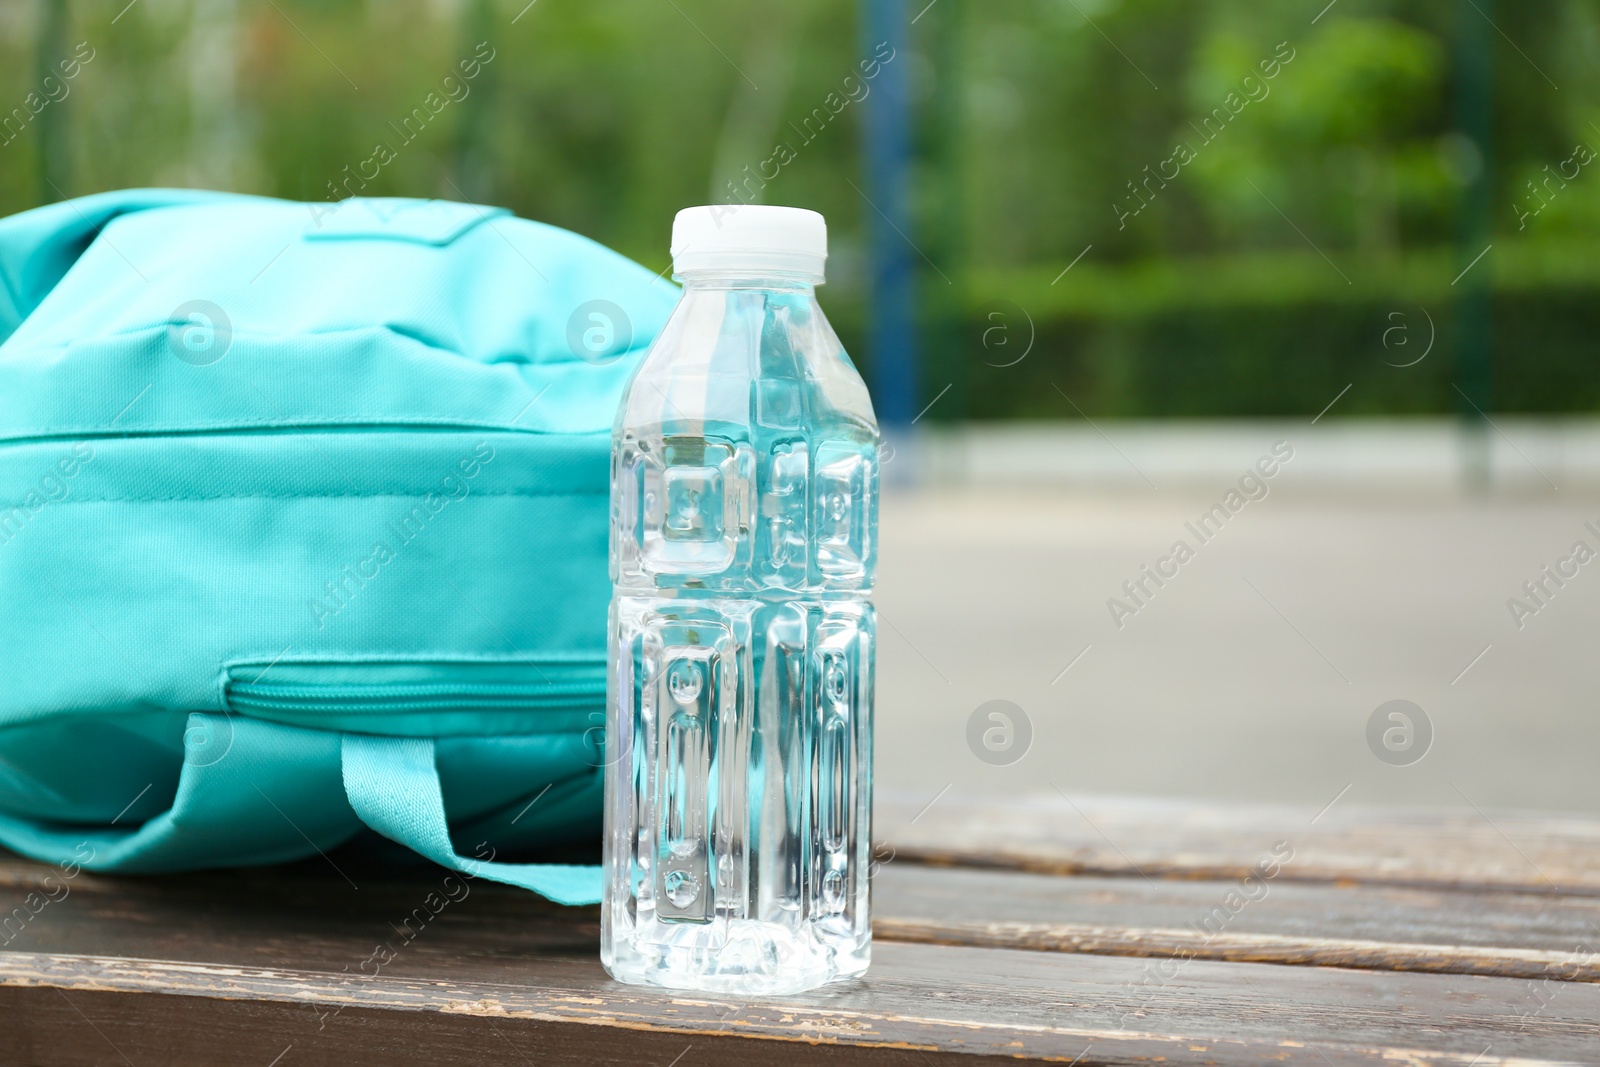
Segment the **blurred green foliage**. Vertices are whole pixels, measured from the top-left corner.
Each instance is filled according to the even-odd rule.
[[[936,0],[912,0],[913,49],[893,61],[907,64],[919,116],[915,192],[927,349],[924,397],[959,383],[928,417],[1072,416],[1052,382],[1093,415],[1266,415],[1313,413],[1348,382],[1357,382],[1340,412],[1405,413],[1455,410],[1457,275],[1477,251],[1461,245],[1468,188],[1488,182],[1493,251],[1472,269],[1490,288],[1496,410],[1589,411],[1600,405],[1593,339],[1600,322],[1600,166],[1571,171],[1576,145],[1600,146],[1600,0],[1336,0]],[[9,0],[0,7],[0,123],[0,214],[66,196],[131,185],[201,185],[307,200],[360,193],[482,200],[575,230],[663,270],[671,215],[684,205],[724,199],[785,141],[796,154],[759,192],[764,201],[816,207],[830,218],[832,253],[825,302],[860,362],[866,214],[859,175],[859,103],[811,138],[798,129],[869,53],[853,2],[831,0],[759,6],[713,0],[176,0]],[[1465,20],[1492,19],[1493,130],[1487,156],[1458,127]],[[1408,368],[1388,329],[1401,321],[1419,346],[1430,319],[1435,343],[1426,362]],[[94,56],[66,83],[55,66],[82,41]],[[493,57],[462,74],[483,41]]]

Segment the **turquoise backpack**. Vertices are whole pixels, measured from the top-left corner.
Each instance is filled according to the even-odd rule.
[[[599,900],[598,867],[504,862],[598,836],[601,818],[610,425],[626,378],[673,308],[676,288],[590,240],[495,209],[449,202],[361,198],[320,205],[180,190],[141,190],[91,196],[0,219],[0,844],[64,868],[144,873],[284,862],[325,854],[369,828],[441,864],[575,904]]]

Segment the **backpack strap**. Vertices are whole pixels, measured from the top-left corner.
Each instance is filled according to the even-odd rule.
[[[598,904],[603,880],[599,866],[573,865],[511,864],[485,861],[458,855],[450,839],[432,739],[346,734],[342,736],[341,757],[344,788],[351,807],[366,826],[447,867],[472,875],[529,889],[563,905]]]

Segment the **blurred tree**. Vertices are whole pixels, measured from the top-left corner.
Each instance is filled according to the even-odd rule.
[[[1441,43],[1422,31],[1390,19],[1334,19],[1319,34],[1276,50],[1273,44],[1228,33],[1211,34],[1201,42],[1188,93],[1192,114],[1209,117],[1229,99],[1244,107],[1225,127],[1183,125],[1173,135],[1198,153],[1191,167],[1209,220],[1224,243],[1301,245],[1302,240],[1283,220],[1274,204],[1319,243],[1388,254],[1400,250],[1402,210],[1435,220],[1447,217],[1453,193],[1437,125],[1445,63]],[[1278,72],[1270,79],[1258,67],[1263,61]]]
[[[1091,413],[1298,412],[1331,381],[1336,392],[1369,363],[1379,370],[1340,409],[1451,411],[1450,380],[1391,374],[1370,354],[1388,309],[1448,290],[1468,193],[1483,174],[1495,249],[1486,279],[1497,338],[1496,393],[1506,405],[1550,411],[1594,405],[1592,360],[1582,339],[1600,325],[1600,172],[1571,162],[1580,143],[1600,150],[1600,0],[1521,0],[1515,8],[1433,0],[1276,0],[1027,0],[966,6],[958,35],[946,32],[956,0],[918,1],[905,67],[922,120],[914,201],[927,252],[953,282],[924,286],[925,332],[941,339],[940,383],[971,374],[962,402],[975,414],[1061,413],[1052,372]],[[815,207],[831,222],[829,313],[862,361],[863,236],[869,212],[860,195],[860,106],[851,102],[814,137],[797,132],[860,67],[856,0],[801,0],[774,10],[726,1],[599,0],[582,5],[523,0],[141,0],[134,4],[35,0],[0,4],[0,172],[0,214],[42,203],[48,175],[69,196],[126,185],[203,184],[306,200],[362,194],[484,198],[583,233],[663,270],[672,213],[737,185],[765,202]],[[1480,21],[1496,70],[1487,162],[1452,114],[1457,18]],[[1020,368],[985,367],[980,339],[998,299],[1023,306],[1041,331],[1034,352]],[[95,50],[65,99],[37,111],[43,59],[63,43]],[[775,177],[751,185],[743,180],[787,140],[797,149]],[[1274,337],[1293,338],[1295,370],[1257,334],[1270,312]],[[1196,151],[1175,177],[1152,180],[1182,141]],[[1294,54],[1269,81],[1259,67],[1281,47]],[[471,79],[461,71],[481,42],[489,50]],[[1169,360],[1193,365],[1181,391]],[[1307,238],[1352,280],[1335,276]],[[1442,366],[1457,340],[1441,336]],[[373,168],[378,145],[394,156]]]

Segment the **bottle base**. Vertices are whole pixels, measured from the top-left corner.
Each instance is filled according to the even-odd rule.
[[[750,920],[720,920],[704,925],[652,924],[661,937],[635,937],[630,941],[603,946],[602,961],[610,976],[624,983],[694,991],[756,995],[794,994],[862,975],[870,963],[870,944],[827,944],[809,931],[800,933],[780,924]]]

